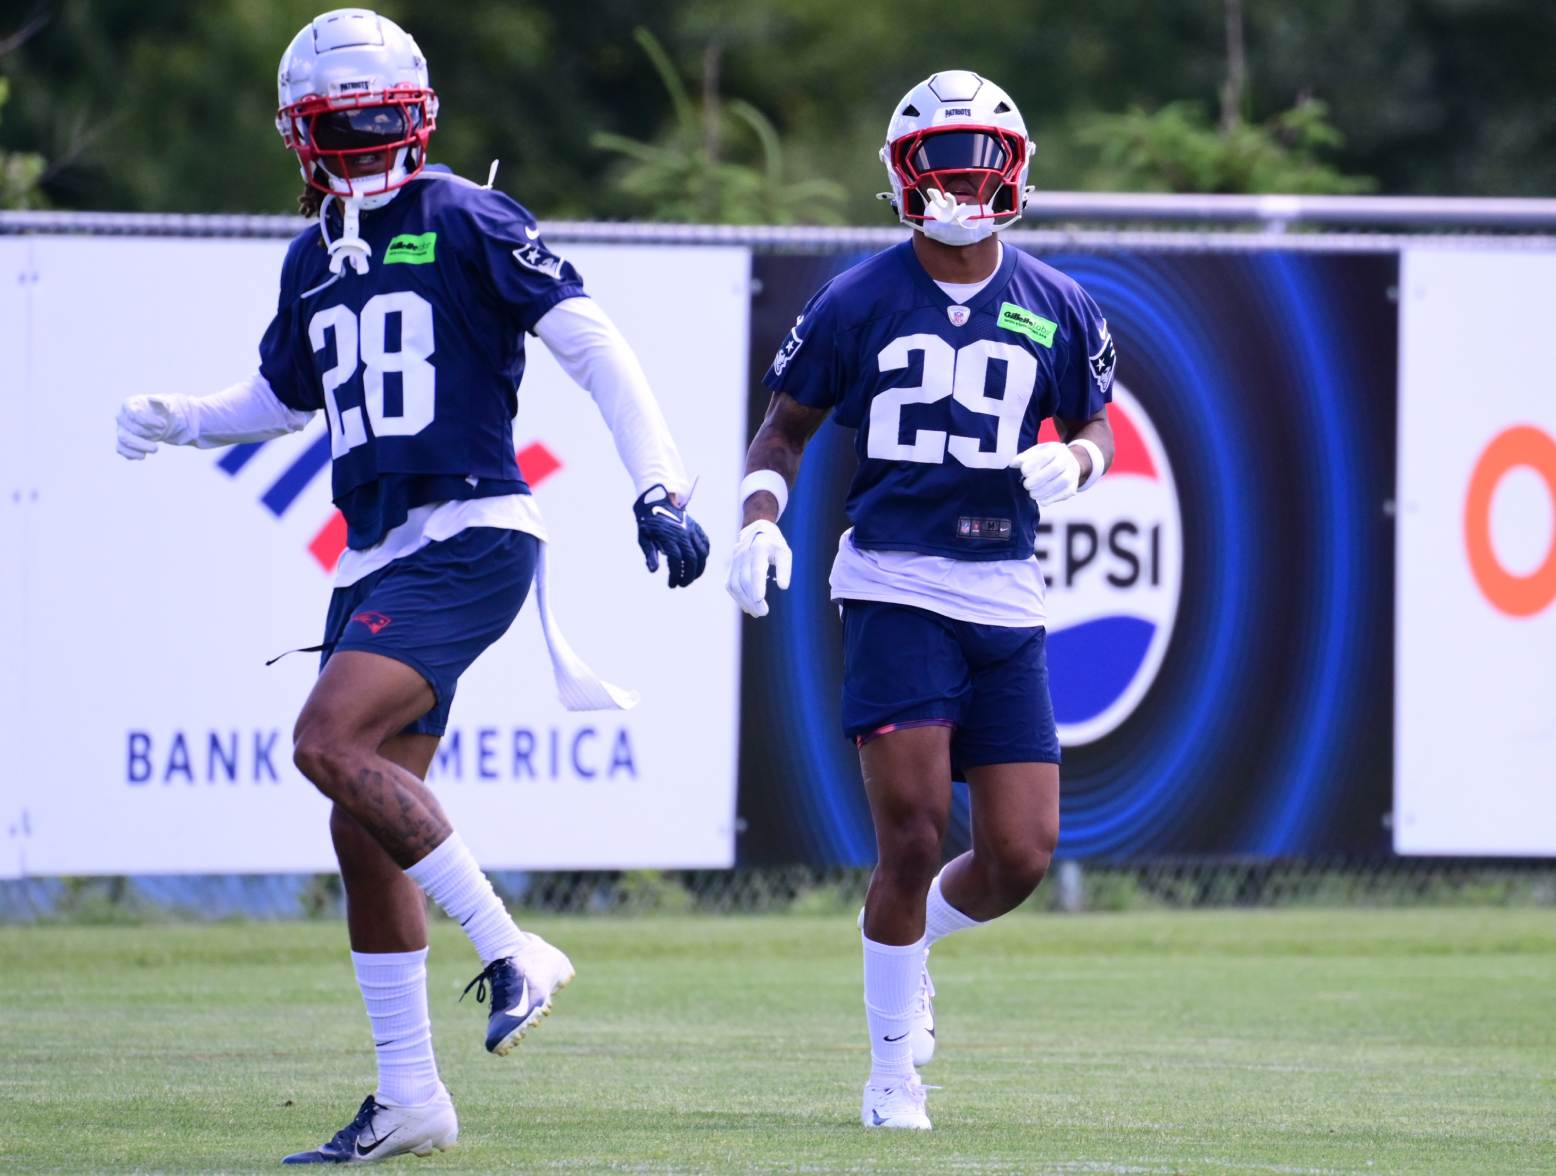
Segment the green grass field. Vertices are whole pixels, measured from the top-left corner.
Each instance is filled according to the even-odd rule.
[[[484,1009],[454,1002],[476,965],[457,929],[436,926],[431,965],[432,1012],[442,1070],[461,1114],[461,1147],[441,1157],[392,1161],[406,1171],[1249,1173],[1556,1172],[1556,916],[1541,910],[1457,910],[1015,915],[996,927],[951,938],[935,952],[941,1055],[927,1071],[934,1134],[865,1132],[856,1121],[866,1067],[856,933],[848,916],[581,918],[533,924],[572,953],[580,974],[552,1017],[506,1060],[482,1052]],[[338,923],[0,929],[0,1170],[270,1170],[283,1153],[319,1143],[347,1120],[373,1084],[371,1048]]]

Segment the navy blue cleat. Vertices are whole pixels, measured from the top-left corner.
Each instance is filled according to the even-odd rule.
[[[447,1091],[440,1083],[438,1096],[425,1105],[413,1107],[392,1106],[379,1103],[372,1094],[364,1101],[355,1118],[329,1141],[317,1149],[285,1156],[282,1164],[346,1164],[375,1162],[406,1154],[425,1156],[453,1148],[457,1142],[459,1123]]]
[[[537,936],[528,934],[524,946],[512,956],[493,961],[467,985],[460,999],[474,987],[478,1004],[491,997],[485,1046],[488,1051],[498,1056],[508,1054],[533,1026],[551,1013],[553,996],[573,979],[576,972],[566,955]]]

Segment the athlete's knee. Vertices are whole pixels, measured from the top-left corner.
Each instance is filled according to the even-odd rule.
[[[932,817],[924,816],[901,822],[879,832],[879,861],[877,873],[886,884],[905,890],[926,889],[940,866],[943,830]]]
[[[337,800],[347,783],[355,777],[362,751],[325,723],[300,721],[294,735],[293,761],[298,770],[326,796]]]
[[[992,863],[992,874],[996,889],[1011,900],[1019,902],[1034,892],[1044,879],[1051,865],[1053,853],[1052,848],[1043,848],[1037,845],[1027,845],[1004,853]]]

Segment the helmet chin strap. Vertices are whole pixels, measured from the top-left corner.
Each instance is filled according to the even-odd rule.
[[[326,199],[320,211],[320,229],[327,247],[330,273],[338,276],[343,273],[345,265],[349,262],[354,272],[360,275],[367,273],[372,252],[371,246],[360,237],[359,224],[363,198],[354,196],[344,198],[332,193]],[[342,209],[343,225],[341,237],[330,241],[327,225],[328,203],[333,200],[340,202]]]
[[[921,227],[926,236],[941,243],[954,246],[970,245],[987,238],[994,232],[992,210],[986,205],[963,204],[950,194],[931,187],[924,193],[925,216]]]
[[[334,276],[342,274],[348,261],[356,275],[362,275],[368,272],[372,248],[360,235],[360,213],[364,210],[370,211],[385,206],[400,193],[399,187],[369,195],[358,195],[355,190],[360,186],[376,185],[380,178],[375,176],[369,180],[361,181],[349,179],[345,181],[352,190],[351,194],[332,191],[320,207],[320,229],[329,254],[329,270]],[[327,209],[331,199],[341,204],[343,223],[341,237],[331,242],[327,226]],[[401,148],[395,168],[388,174],[390,182],[404,173],[408,148]]]

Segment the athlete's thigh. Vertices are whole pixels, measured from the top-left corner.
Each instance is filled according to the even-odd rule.
[[[425,681],[429,692],[404,724],[408,733],[439,736],[445,731],[460,677],[486,649],[506,632],[523,604],[533,576],[540,545],[533,535],[503,529],[476,527],[407,555],[357,583],[334,591],[326,623],[326,667],[349,652],[366,653],[401,662]]]
[[[298,717],[294,738],[299,740],[308,735],[321,734],[328,739],[376,748],[427,712],[436,700],[431,687],[424,676],[402,660],[357,650],[335,652],[325,665]]]
[[[971,800],[971,829],[974,852],[999,860],[1033,847],[1051,849],[1057,842],[1060,817],[1060,765],[1043,761],[982,765],[965,769]]]
[[[903,728],[868,739],[859,748],[860,763],[877,835],[920,824],[928,819],[942,832],[948,819],[951,797],[951,769],[950,750],[952,729],[945,725],[923,725]]]
[[[919,725],[959,723],[972,691],[971,673],[950,621],[926,610],[892,603],[848,600],[844,602],[844,658],[842,720],[845,736],[858,740],[873,740],[888,732]]]
[[[425,780],[440,743],[440,737],[435,735],[402,732],[387,738],[379,748],[379,754],[414,774],[420,780]]]
[[[953,753],[957,767],[968,771],[982,765],[1045,763],[1057,765],[1062,758],[1052,704],[1046,661],[1046,634],[1043,628],[1018,628],[970,624],[963,626],[962,635],[972,669],[972,692],[954,742]]]

